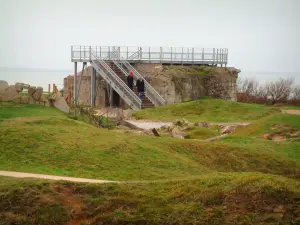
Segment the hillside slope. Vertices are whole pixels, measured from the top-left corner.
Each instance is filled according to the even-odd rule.
[[[263,105],[239,103],[231,101],[227,101],[215,99],[208,98],[204,98],[199,100],[174,104],[170,104],[170,105],[137,111],[134,115],[137,119],[145,119],[167,121],[172,121],[179,118],[184,118],[191,122],[203,121],[216,122],[239,122],[250,121],[261,118],[272,113],[277,110]]]

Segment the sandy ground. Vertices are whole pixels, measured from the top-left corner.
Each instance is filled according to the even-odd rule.
[[[119,183],[116,181],[101,180],[93,179],[79,178],[71,177],[57,176],[40,174],[28,173],[18,172],[4,171],[0,171],[0,176],[4,176],[20,178],[35,178],[39,179],[58,180],[62,180],[74,182],[93,183]]]

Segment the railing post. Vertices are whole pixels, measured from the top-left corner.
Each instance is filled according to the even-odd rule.
[[[110,45],[108,48],[108,55],[109,61],[111,59],[110,52]]]
[[[100,60],[101,58],[101,45],[100,47]]]
[[[181,59],[181,63],[183,66],[183,48],[182,46]]]
[[[74,56],[73,55],[73,46],[71,46],[71,61],[72,61]]]
[[[128,60],[128,45],[127,47],[126,60]]]
[[[89,60],[91,63],[91,46],[89,46]]]
[[[219,52],[219,49],[217,49],[216,58],[216,64],[218,65],[221,52],[221,48],[220,50],[220,54]]]
[[[77,62],[74,62],[74,80],[73,95],[73,99],[75,106],[77,102]]]
[[[81,49],[81,45],[80,47],[80,62],[81,60],[82,56]]]
[[[214,67],[215,61],[215,48],[213,48],[213,62],[212,63]]]
[[[192,48],[192,62],[194,65],[194,48]]]
[[[149,64],[150,62],[150,57],[151,59],[150,54],[150,46],[149,49]]]
[[[221,64],[220,62],[221,66],[222,68],[223,62],[223,53],[224,55],[223,49],[220,49],[220,58]]]
[[[139,58],[140,61],[142,58],[142,47],[140,47]]]
[[[162,47],[160,47],[160,61],[162,64]]]
[[[85,62],[86,54],[85,45],[84,47],[84,60]]]
[[[171,48],[171,66],[172,64],[172,46]]]

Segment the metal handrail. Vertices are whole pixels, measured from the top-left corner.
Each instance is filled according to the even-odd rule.
[[[227,64],[228,60],[228,49],[224,48],[201,48],[179,47],[140,47],[120,46],[120,55],[129,61],[133,61],[163,63],[173,63],[178,64],[182,63],[205,64]],[[103,59],[110,55],[110,53],[114,51],[113,48],[115,46],[71,46],[71,61],[91,61],[92,55],[91,57],[90,51],[92,50],[97,53],[95,54]]]
[[[138,71],[132,66],[131,65],[128,61],[121,57],[119,51],[119,47],[116,51],[111,53],[111,59],[118,68],[126,75],[131,71],[133,72],[133,75],[136,80],[138,79],[142,79],[144,81],[145,87],[145,94],[149,99],[155,106],[161,106],[166,104],[166,103],[165,99],[161,97],[159,93],[154,89]],[[126,72],[124,68],[123,67],[124,65],[127,70]]]
[[[110,84],[115,91],[125,100],[127,104],[135,110],[137,110],[141,109],[142,102],[136,95],[124,82],[110,67],[103,59],[99,58],[93,50],[91,50],[91,55],[96,58],[91,61],[91,62],[93,66],[101,75],[106,81],[106,82]]]

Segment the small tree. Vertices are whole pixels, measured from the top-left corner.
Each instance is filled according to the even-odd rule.
[[[300,100],[300,85],[296,85],[298,86],[295,86],[292,93],[293,95],[292,99],[295,100]]]
[[[280,78],[279,80],[275,82],[271,82],[267,84],[268,94],[268,99],[269,97],[273,105],[274,104],[278,102],[284,102],[288,100],[292,92],[292,87],[294,79],[292,78],[285,78],[287,79]]]

